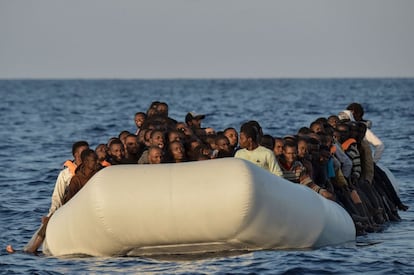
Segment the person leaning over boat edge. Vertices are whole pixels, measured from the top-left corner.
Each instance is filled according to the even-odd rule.
[[[89,149],[89,144],[85,141],[76,141],[72,146],[72,154],[74,158],[73,160],[67,160],[64,164],[64,168],[60,171],[57,179],[55,185],[51,200],[51,205],[49,211],[47,215],[42,217],[42,223],[38,229],[34,234],[28,244],[24,247],[23,251],[30,253],[36,253],[37,248],[43,243],[43,239],[39,234],[40,230],[54,212],[63,205],[63,201],[66,189],[70,183],[71,178],[75,175],[75,170],[82,162],[81,158],[81,154],[84,150]],[[7,252],[11,253],[15,252],[12,246],[9,244],[6,248]],[[35,246],[36,250],[32,250]]]
[[[97,155],[94,150],[90,149],[84,149],[81,154],[81,164],[76,168],[75,175],[71,178],[70,182],[65,191],[65,193],[62,201],[62,205],[66,204],[71,198],[73,198],[88,181],[100,168]],[[28,249],[29,252],[35,253],[41,245],[46,236],[46,231],[49,220],[53,214],[53,212],[43,223],[41,228],[38,233],[38,237],[37,238],[39,241],[34,242]]]

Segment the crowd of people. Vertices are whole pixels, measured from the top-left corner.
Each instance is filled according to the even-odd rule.
[[[234,127],[218,131],[210,127],[201,127],[205,115],[190,112],[185,117],[185,121],[177,121],[169,116],[168,103],[155,101],[151,104],[146,112],[137,112],[134,117],[136,132],[123,131],[116,137],[110,137],[106,144],[99,144],[93,151],[86,140],[75,142],[72,147],[73,160],[67,161],[56,182],[48,215],[42,218],[42,223],[25,249],[26,252],[35,253],[43,242],[48,221],[55,211],[73,197],[97,171],[111,165],[175,163],[233,157],[247,160],[291,182],[307,186],[322,196],[343,206],[353,219],[358,235],[382,230],[383,224],[389,221],[396,221],[400,219],[398,210],[406,211],[409,207],[402,203],[387,175],[376,164],[380,159],[384,149],[383,143],[370,129],[370,122],[363,119],[364,110],[360,103],[351,103],[344,111],[326,118],[322,117],[299,129],[296,134],[277,138],[264,132],[258,121],[249,121],[241,125],[239,132]],[[11,253],[15,251],[10,245],[5,249]]]

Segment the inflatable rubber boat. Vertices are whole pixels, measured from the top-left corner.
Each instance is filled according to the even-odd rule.
[[[75,197],[55,212],[49,222],[44,243],[44,253],[56,256],[76,254],[84,254],[94,256],[142,256],[193,253],[243,251],[270,249],[293,249],[312,248],[343,243],[355,240],[355,229],[353,221],[346,211],[336,203],[322,197],[308,187],[292,183],[246,161],[232,158],[176,164],[142,165],[122,165],[108,167],[98,172]]]

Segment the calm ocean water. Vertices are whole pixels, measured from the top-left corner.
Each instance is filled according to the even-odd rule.
[[[246,80],[41,80],[0,80],[0,136],[0,274],[75,274],[103,273],[110,274],[139,274],[146,273],[169,274],[220,273],[297,274],[414,274],[414,109],[414,79],[358,79],[294,80],[284,79]],[[9,242],[21,250],[39,224],[41,216],[48,212],[51,196],[57,175],[64,161],[71,157],[71,144],[77,140],[86,139],[93,147],[124,130],[135,131],[133,117],[136,111],[145,111],[151,102],[156,100],[168,102],[170,109],[170,116],[181,121],[189,110],[208,115],[202,124],[220,130],[233,125],[237,130],[243,122],[253,119],[260,121],[265,133],[277,136],[292,134],[318,117],[336,114],[353,101],[361,102],[365,108],[365,117],[373,122],[373,130],[383,141],[386,147],[381,163],[392,171],[399,182],[401,198],[411,208],[406,212],[400,212],[403,221],[388,224],[383,232],[360,237],[354,243],[303,251],[261,251],[239,255],[211,255],[197,259],[104,258],[60,258],[28,255],[23,253],[7,254],[4,249]]]

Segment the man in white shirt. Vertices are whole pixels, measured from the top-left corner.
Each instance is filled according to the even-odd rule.
[[[235,158],[238,158],[247,160],[262,168],[263,168],[274,174],[278,176],[284,175],[279,166],[273,151],[270,150],[258,144],[258,139],[259,131],[253,124],[246,123],[241,126],[239,144],[242,149],[238,150],[235,155]]]

